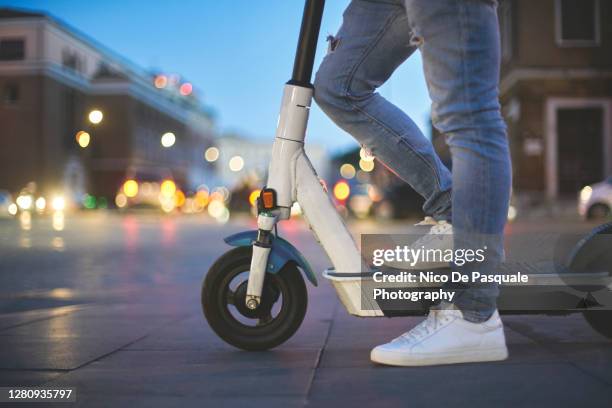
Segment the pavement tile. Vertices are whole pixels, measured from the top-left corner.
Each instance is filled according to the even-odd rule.
[[[81,338],[69,337],[43,338],[31,338],[20,336],[0,336],[0,369],[45,370],[65,370],[74,369],[84,364],[121,348],[131,341],[129,337],[123,338],[115,335],[111,338],[91,338],[85,341]]]
[[[64,373],[63,371],[43,371],[21,370],[0,370],[0,387],[21,386],[21,387],[40,386],[46,382],[58,377]]]
[[[176,317],[181,317],[200,310],[199,299],[199,293],[195,294],[189,294],[190,289],[182,288],[179,290],[172,288],[171,294],[166,290],[163,291],[163,295],[153,290],[145,289],[136,294],[130,299],[130,303],[111,304],[97,305],[79,312],[79,316],[100,317],[118,316],[122,318],[132,318],[167,317],[171,318]]]
[[[122,350],[93,363],[90,367],[98,369],[127,369],[135,367],[145,369],[158,369],[162,370],[168,367],[195,366],[221,366],[227,369],[234,368],[235,370],[264,369],[314,368],[318,360],[319,350],[313,349],[276,349],[264,352],[250,352],[238,350],[229,346],[224,348],[196,351],[192,350],[164,351],[158,351]]]
[[[328,369],[323,367],[317,371],[308,400],[311,406],[339,406],[343,404],[358,404],[362,406],[449,406],[458,407],[531,406],[579,406],[588,401],[589,407],[609,407],[612,387],[594,379],[566,363],[547,363],[543,364],[481,364],[412,368],[405,368],[374,366],[367,368]]]
[[[604,342],[611,344],[610,340],[593,330],[580,313],[564,316],[529,315],[527,316],[506,316],[502,319],[508,327],[537,342],[543,344],[556,343],[600,343]]]
[[[612,343],[589,343],[573,344],[561,343],[550,346],[551,350],[559,356],[585,372],[590,374],[612,385]],[[612,394],[610,398],[612,401]]]
[[[258,398],[268,396],[283,396],[298,397],[306,395],[313,370],[309,368],[253,368],[237,369],[236,365],[214,364],[177,364],[153,369],[147,366],[133,366],[126,368],[105,368],[99,365],[93,365],[68,373],[46,384],[50,386],[69,386],[77,387],[78,391],[87,394],[95,394],[102,398],[110,394],[117,396],[131,396],[144,395],[148,397],[157,396],[237,397],[242,396],[253,396]]]
[[[152,395],[118,396],[110,395],[101,399],[99,394],[95,394],[79,393],[77,389],[77,399],[76,404],[72,405],[62,404],[46,404],[45,407],[54,407],[63,408],[67,407],[104,408],[112,407],[117,408],[125,407],[132,408],[150,408],[159,407],[170,408],[199,407],[248,408],[263,406],[267,408],[296,408],[305,406],[303,397],[276,397],[270,396],[254,398],[250,397],[237,396],[209,397],[199,397],[187,394],[182,396]]]
[[[347,339],[350,339],[350,346],[357,348],[367,348],[390,340],[409,330],[423,320],[423,317],[370,318],[360,318],[351,316],[341,307],[336,313],[327,345],[333,348],[341,348],[347,346]]]
[[[0,331],[0,338],[4,336],[19,336],[25,338],[76,338],[80,337],[109,338],[114,337],[135,339],[145,335],[155,329],[171,322],[171,318],[154,316],[145,318],[124,317],[119,315],[107,315],[95,318],[77,313],[55,317]]]
[[[14,313],[0,314],[0,332],[5,329],[37,321],[68,314],[80,310],[85,307],[88,307],[85,305],[74,305],[66,306],[54,308],[27,311]]]

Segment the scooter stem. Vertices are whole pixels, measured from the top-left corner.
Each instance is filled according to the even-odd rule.
[[[244,304],[250,309],[256,309],[260,303],[268,259],[271,249],[270,235],[276,221],[290,218],[290,208],[297,199],[295,178],[296,160],[303,152],[303,147],[310,106],[314,87],[310,84],[324,5],[324,0],[306,0],[303,15],[292,78],[285,86],[266,187],[275,191],[277,208],[271,212],[258,214],[258,237],[253,246],[253,254],[249,273],[247,293]]]
[[[324,7],[325,0],[306,0],[303,15],[299,37],[294,64],[292,77],[288,84],[306,87],[312,87],[311,80],[317,44]]]

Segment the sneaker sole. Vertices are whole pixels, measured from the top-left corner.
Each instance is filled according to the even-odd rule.
[[[433,355],[425,355],[388,352],[373,349],[371,353],[371,361],[380,364],[395,366],[403,366],[408,367],[455,364],[468,363],[487,362],[502,361],[508,359],[508,351],[506,347],[503,348],[477,349],[450,353],[441,353]]]

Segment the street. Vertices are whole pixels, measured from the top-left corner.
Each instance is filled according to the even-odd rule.
[[[253,220],[243,215],[223,225],[202,216],[180,216],[134,213],[122,215],[102,211],[68,215],[60,226],[49,218],[35,218],[25,226],[16,219],[0,219],[0,386],[76,387],[77,406],[97,407],[122,406],[138,407],[167,406],[339,406],[350,403],[360,406],[520,406],[609,406],[612,398],[612,343],[589,327],[581,315],[560,316],[504,316],[510,359],[501,363],[415,368],[392,368],[373,365],[368,358],[371,347],[394,338],[419,322],[421,318],[361,319],[349,316],[337,299],[332,286],[319,275],[329,261],[300,220],[293,220],[281,225],[280,233],[302,251],[318,275],[319,287],[309,285],[309,308],[304,322],[294,337],[273,351],[256,353],[237,350],[218,339],[201,315],[200,288],[203,276],[214,260],[229,248],[221,237],[255,226]],[[373,220],[352,227],[363,232],[398,232],[404,224],[387,224],[382,231]],[[591,226],[569,220],[566,224],[550,223],[557,230],[584,232]],[[514,231],[528,231],[531,223],[519,221],[511,226]]]

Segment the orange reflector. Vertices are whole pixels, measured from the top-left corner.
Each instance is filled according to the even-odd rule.
[[[265,189],[261,195],[264,209],[270,209],[274,208],[274,192],[272,191],[265,191]]]

